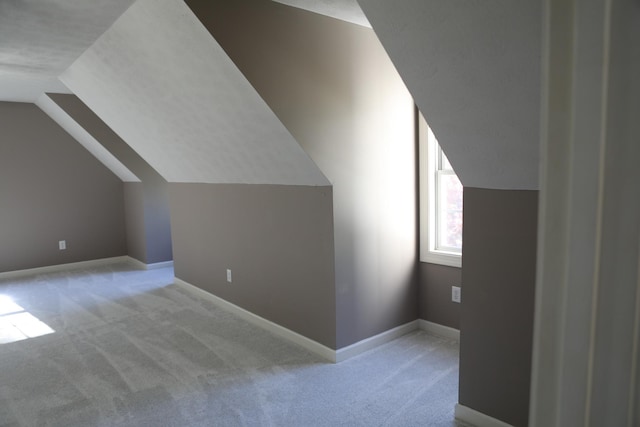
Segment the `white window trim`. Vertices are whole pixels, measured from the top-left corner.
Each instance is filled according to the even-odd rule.
[[[438,160],[436,155],[437,151],[437,140],[420,114],[419,125],[419,160],[420,202],[420,261],[424,262],[462,268],[462,255],[458,253],[436,250],[436,232],[435,213],[437,205],[436,198],[436,173]]]

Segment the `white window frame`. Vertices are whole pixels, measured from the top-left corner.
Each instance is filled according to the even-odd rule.
[[[461,268],[462,264],[462,254],[453,250],[440,249],[436,247],[437,232],[436,228],[437,202],[438,195],[437,186],[438,176],[455,173],[451,171],[444,171],[439,169],[440,155],[441,150],[433,133],[420,114],[419,125],[419,161],[420,193],[420,261],[424,262],[444,265]]]

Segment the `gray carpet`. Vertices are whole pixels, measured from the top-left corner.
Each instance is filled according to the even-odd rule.
[[[0,426],[404,426],[431,426],[454,427],[453,408],[457,401],[458,343],[419,332],[415,332],[340,364],[330,364],[302,349],[243,321],[173,284],[173,269],[138,271],[123,263],[104,267],[0,281],[0,294],[10,297],[16,303],[0,315],[0,336],[6,343],[0,345]],[[10,318],[8,312],[16,319],[32,319],[25,326]],[[47,328],[34,317],[55,331],[45,335]]]

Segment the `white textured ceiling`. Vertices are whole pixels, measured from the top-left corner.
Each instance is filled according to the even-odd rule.
[[[201,43],[204,30],[181,0],[138,0],[137,9],[149,8],[146,19],[137,12],[128,15],[117,31],[108,31],[98,44],[91,46],[135,0],[0,0],[0,100],[34,102],[45,92],[70,92],[57,77],[90,47],[89,52],[65,74],[64,81],[99,115],[161,172],[168,180],[214,182],[327,183],[325,179],[212,38],[207,45]],[[361,25],[369,25],[363,9],[465,185],[488,188],[537,189],[541,30],[541,2],[446,0],[273,0]],[[169,4],[179,16],[160,16]],[[196,30],[190,34],[186,26]]]
[[[461,0],[358,0],[375,31],[465,186],[500,189],[538,189],[541,65],[542,1],[486,0],[481,1]]]
[[[35,102],[44,92],[57,93],[70,93],[69,89],[58,80],[58,76],[65,70],[90,46],[97,40],[127,8],[133,4],[134,0],[0,0],[0,101]],[[282,3],[316,12],[361,25],[369,25],[356,0],[276,0]]]
[[[182,0],[137,0],[60,78],[76,95],[168,181],[176,182],[278,184],[303,185],[328,185],[328,181],[213,38]]]
[[[134,0],[0,0],[0,100],[13,101],[34,102],[44,92],[68,92],[67,88],[58,81],[57,76],[74,61],[132,4]]]
[[[273,0],[273,1],[328,16],[363,26],[370,27],[369,23],[358,3],[357,0]]]

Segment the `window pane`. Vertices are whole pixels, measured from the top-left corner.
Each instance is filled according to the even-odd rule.
[[[459,180],[455,174],[449,173],[441,173],[438,177],[438,199],[437,232],[437,249],[446,251],[461,252],[462,244],[462,227],[463,211],[462,200],[463,188]]]

